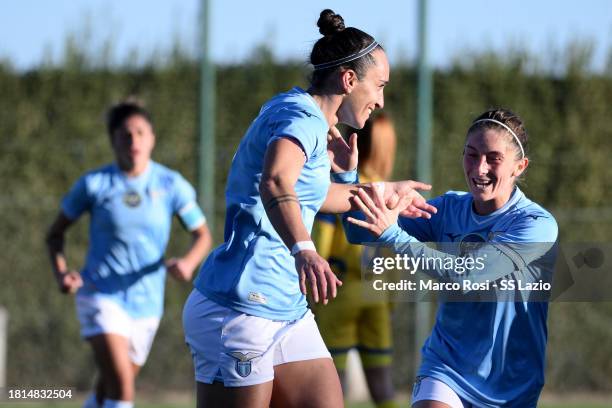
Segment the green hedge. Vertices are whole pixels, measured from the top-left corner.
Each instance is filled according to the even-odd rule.
[[[5,63],[0,66],[0,175],[0,245],[3,257],[0,272],[0,303],[10,311],[8,385],[69,385],[85,390],[93,380],[93,364],[88,347],[79,340],[73,300],[58,293],[49,268],[43,239],[46,229],[58,210],[59,200],[79,175],[85,171],[112,160],[102,116],[107,106],[130,94],[142,98],[153,113],[158,142],[153,158],[180,171],[195,184],[198,96],[198,65],[178,54],[164,64],[116,68],[90,66],[78,58],[67,59],[62,67],[44,66],[28,72],[16,72]],[[562,241],[610,241],[612,237],[612,216],[573,217],[585,208],[608,208],[612,198],[612,168],[609,164],[612,142],[612,123],[609,116],[612,103],[612,77],[590,74],[579,64],[567,63],[563,74],[529,71],[529,59],[519,56],[502,60],[492,55],[482,55],[434,74],[434,194],[465,187],[460,165],[465,131],[469,121],[486,108],[499,105],[513,109],[523,117],[531,137],[531,163],[523,188],[531,198],[559,214]],[[551,390],[612,390],[612,304],[565,303],[551,306],[547,387]],[[263,102],[275,93],[297,85],[306,86],[306,66],[300,63],[277,64],[265,55],[250,64],[217,67],[217,177],[216,241],[222,236],[224,208],[223,190],[231,158],[239,141]],[[191,286],[168,281],[166,313],[148,363],[139,381],[144,388],[190,389],[193,381],[191,362],[182,338],[181,308]],[[386,94],[386,110],[394,117],[399,136],[395,178],[413,177],[415,134],[415,68],[395,67]],[[404,388],[413,380],[411,313],[395,313],[396,382]],[[72,266],[80,266],[87,246],[87,219],[83,219],[68,234],[67,253]],[[168,254],[178,254],[188,245],[189,238],[176,224]],[[402,304],[396,310],[410,312],[414,305]]]

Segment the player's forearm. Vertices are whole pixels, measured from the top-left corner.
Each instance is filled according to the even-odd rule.
[[[52,269],[55,277],[58,277],[67,273],[68,272],[68,268],[66,260],[63,254],[57,254],[53,257],[52,255],[52,259],[51,261],[52,265]]]
[[[351,199],[351,197],[357,194],[358,187],[364,189],[369,195],[371,191],[371,183],[355,184],[348,184],[332,183],[328,191],[325,201],[320,209],[320,212],[327,213],[344,213],[349,211],[358,210]]]
[[[64,253],[65,232],[73,222],[62,212],[60,212],[49,229],[46,236],[45,241],[50,259],[52,269],[56,277],[69,273],[66,259]]]
[[[67,262],[63,252],[64,243],[64,239],[63,235],[49,233],[46,240],[47,247],[52,269],[53,272],[56,278],[57,277],[64,274],[68,272]]]
[[[182,258],[184,260],[194,269],[200,264],[211,248],[212,242],[212,237],[210,231],[206,225],[202,225],[201,227],[191,232],[193,238],[191,246]]]
[[[291,249],[296,242],[303,241],[310,241],[311,237],[304,224],[302,218],[299,200],[292,184],[281,178],[283,177],[271,177],[266,179],[262,179],[260,186],[260,193],[266,213],[276,231],[279,235],[287,247]]]

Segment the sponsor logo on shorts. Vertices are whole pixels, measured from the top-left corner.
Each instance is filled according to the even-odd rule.
[[[268,302],[267,301],[266,297],[262,294],[258,292],[250,292],[248,296],[248,300],[252,302],[261,304],[265,304]]]
[[[231,353],[226,353],[237,360],[235,367],[237,373],[243,378],[249,376],[252,370],[252,361],[256,358],[261,357],[261,354],[251,352],[247,353],[237,352],[229,352]]]

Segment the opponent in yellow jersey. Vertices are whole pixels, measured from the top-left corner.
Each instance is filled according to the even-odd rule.
[[[359,351],[369,389],[373,399],[379,408],[389,408],[398,406],[394,400],[394,392],[391,375],[392,340],[390,314],[390,304],[385,301],[365,300],[362,294],[361,277],[362,246],[349,244],[345,237],[339,216],[319,213],[315,222],[312,236],[319,254],[329,262],[330,266],[343,282],[336,299],[325,306],[315,305],[314,312],[322,336],[333,358],[344,389],[347,354],[352,347]],[[388,178],[393,167],[396,139],[392,123],[387,116],[379,115],[371,121],[358,133],[359,163],[360,182],[371,182]]]

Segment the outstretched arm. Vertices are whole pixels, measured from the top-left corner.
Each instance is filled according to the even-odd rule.
[[[360,189],[366,193],[370,197],[374,198],[373,186],[377,185],[383,190],[382,195],[387,205],[397,202],[400,198],[407,197],[410,199],[407,206],[400,211],[400,215],[415,218],[419,217],[430,218],[432,214],[436,214],[436,209],[425,200],[417,190],[422,190],[426,191],[431,189],[431,185],[416,181],[407,180],[398,182],[384,182],[357,184],[348,184],[332,183],[330,187],[325,201],[320,211],[326,213],[343,213],[361,209],[355,203],[354,198]],[[331,177],[341,177],[336,174]]]
[[[357,144],[357,133],[352,133],[348,144],[336,128],[332,127],[328,132],[327,143],[327,150],[331,165],[332,173],[332,183],[320,211],[326,213],[343,213],[359,209],[351,199],[357,194],[358,188],[363,189],[370,197],[374,197],[372,189],[373,183],[357,184],[358,151]],[[380,182],[375,184],[383,187],[383,194],[386,204],[405,196],[412,197],[411,203],[400,214],[412,218],[418,217],[429,218],[431,213],[435,213],[436,209],[432,206],[427,204],[425,199],[414,190],[428,190],[432,188],[429,184],[409,180],[397,182]]]
[[[466,256],[475,260],[481,259],[482,267],[466,268],[449,268],[438,266],[442,264],[432,263],[432,267],[422,268],[423,273],[441,281],[461,283],[466,280],[477,282],[493,281],[508,276],[517,276],[526,281],[536,281],[540,278],[544,278],[551,272],[547,269],[539,271],[529,270],[528,266],[541,258],[550,254],[557,238],[557,227],[553,219],[543,219],[539,224],[527,217],[516,221],[509,230],[498,236],[492,241],[473,246],[462,255],[453,254],[430,248],[402,229],[397,222],[401,203],[391,208],[384,204],[382,197],[379,193],[372,199],[361,190],[355,200],[366,219],[346,217],[345,221],[360,227],[370,232],[378,243],[385,245],[391,245],[398,254],[403,253],[418,259],[438,259],[456,265],[462,265]],[[352,232],[347,235],[354,238],[359,234]]]

